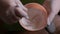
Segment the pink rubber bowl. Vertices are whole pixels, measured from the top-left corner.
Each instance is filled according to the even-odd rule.
[[[29,19],[24,18],[24,17],[20,20],[19,21],[20,25],[25,29],[29,31],[36,31],[41,30],[46,27],[47,23],[47,12],[43,6],[37,3],[29,3],[24,6],[28,8],[28,9],[27,13],[29,17]]]

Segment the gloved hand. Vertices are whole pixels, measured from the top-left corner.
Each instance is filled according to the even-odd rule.
[[[1,20],[2,20],[6,23],[11,24],[15,23],[23,17],[28,18],[28,16],[26,12],[28,9],[25,7],[23,5],[20,0],[0,0],[0,16]]]

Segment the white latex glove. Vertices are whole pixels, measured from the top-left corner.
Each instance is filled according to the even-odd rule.
[[[60,0],[53,0],[51,3],[51,12],[49,16],[48,17],[47,21],[48,25],[52,25],[51,24],[54,18],[58,13],[60,9]]]
[[[26,12],[27,11],[29,10],[25,7],[23,5],[20,0],[0,0],[0,18],[6,23],[12,24],[18,21],[19,20],[21,20],[19,19],[23,17],[28,18],[28,16]]]

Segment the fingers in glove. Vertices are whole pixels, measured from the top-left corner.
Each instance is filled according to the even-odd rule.
[[[28,9],[24,6],[20,0],[16,0],[16,4],[22,9],[25,11],[28,11]]]
[[[18,8],[15,8],[15,12],[17,16],[22,17],[29,18],[27,13],[22,9],[20,7],[16,7]]]

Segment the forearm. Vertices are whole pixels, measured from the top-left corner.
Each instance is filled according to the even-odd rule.
[[[51,12],[48,17],[48,21],[47,19],[49,25],[50,22],[50,25],[53,20],[55,16],[56,15],[57,15],[60,9],[60,6],[58,1],[57,0],[53,0],[51,4]]]

